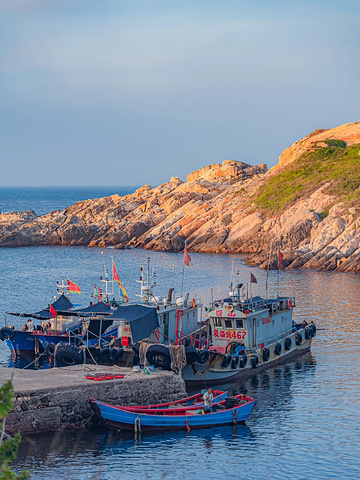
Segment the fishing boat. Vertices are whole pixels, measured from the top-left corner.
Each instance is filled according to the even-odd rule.
[[[165,403],[150,405],[122,406],[121,408],[131,411],[144,411],[160,409],[172,410],[181,409],[192,407],[200,408],[204,406],[203,393],[201,392],[194,395],[175,401]],[[213,390],[214,399],[213,400],[213,404],[226,400],[228,393],[220,390]]]
[[[207,328],[203,330],[200,337],[195,335],[186,338],[187,345],[186,365],[182,366],[181,375],[187,384],[210,385],[225,383],[240,378],[244,378],[309,351],[313,338],[316,334],[316,327],[313,321],[296,323],[293,318],[293,312],[296,305],[296,299],[292,296],[279,296],[272,298],[249,295],[245,290],[245,286],[241,283],[232,281],[230,294],[222,299],[211,302],[207,311]],[[147,359],[150,364],[170,370],[169,363],[159,361],[159,357],[153,355],[154,350],[165,358],[169,358],[171,346],[155,345],[148,348]],[[179,335],[175,343],[180,346],[184,339]],[[250,282],[256,277],[252,276]]]
[[[151,343],[173,344],[180,331],[185,338],[201,330],[199,313],[203,307],[199,298],[190,298],[189,292],[185,295],[177,295],[172,287],[164,297],[154,295],[156,272],[150,269],[150,258],[146,266],[142,263],[139,283],[140,287],[139,301],[135,303],[130,302],[125,289],[120,280],[113,261],[112,280],[106,268],[105,277],[99,279],[106,284],[100,295],[100,287],[92,295],[90,306],[75,308],[68,298],[67,285],[63,280],[61,285],[57,284],[59,296],[42,311],[31,313],[21,313],[7,312],[7,315],[16,316],[21,322],[25,318],[37,319],[38,323],[33,331],[23,331],[8,325],[5,316],[5,325],[0,331],[0,339],[5,340],[12,354],[16,356],[25,356],[44,353],[51,357],[60,350],[59,356],[60,364],[71,365],[83,362],[83,355],[79,347],[86,347],[86,356],[91,361],[110,364],[114,363],[130,366],[138,361],[139,353],[139,342],[145,339]],[[123,296],[121,301],[115,300],[114,285],[117,281]]]
[[[123,407],[111,405],[95,400],[90,400],[92,408],[106,425],[111,428],[139,431],[170,430],[187,430],[235,424],[241,423],[245,423],[254,407],[257,401],[245,395],[238,395],[230,399],[224,400],[213,406],[212,411],[206,413],[204,409],[194,406],[180,408],[152,409],[133,411]]]

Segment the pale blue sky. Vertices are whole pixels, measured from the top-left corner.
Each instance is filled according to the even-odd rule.
[[[0,111],[1,185],[154,185],[168,181],[172,175],[185,179],[188,173],[205,165],[232,158],[252,164],[265,163],[273,167],[284,148],[317,128],[327,128],[359,120],[360,36],[359,19],[360,1],[294,1],[158,0],[0,0]]]

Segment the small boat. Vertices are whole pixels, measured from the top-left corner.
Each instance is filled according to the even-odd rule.
[[[190,407],[194,408],[198,408],[204,406],[203,393],[200,392],[194,395],[176,401],[158,404],[150,405],[122,406],[121,408],[131,411],[144,411],[162,409],[169,409],[174,410],[179,409],[183,409],[187,410]],[[220,390],[213,390],[214,399],[212,404],[215,404],[226,400],[228,393]]]
[[[257,401],[244,395],[238,395],[230,399],[224,400],[213,406],[213,411],[205,414],[204,409],[193,406],[175,409],[171,408],[165,409],[149,409],[145,411],[130,411],[124,407],[111,405],[95,400],[90,400],[93,409],[99,417],[108,427],[118,429],[133,430],[137,432],[144,430],[152,431],[157,430],[190,430],[194,428],[202,428],[243,423],[247,420]]]

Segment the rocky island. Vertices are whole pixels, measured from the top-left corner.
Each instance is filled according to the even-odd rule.
[[[169,182],[154,188],[147,184],[131,194],[121,197],[116,194],[109,197],[79,202],[65,209],[38,216],[32,211],[4,213],[0,215],[0,247],[53,245],[105,247],[112,246],[116,248],[135,247],[166,251],[182,251],[186,238],[189,251],[223,253],[242,253],[247,255],[247,263],[266,268],[270,245],[273,241],[273,267],[278,247],[283,251],[285,265],[289,268],[305,268],[344,271],[360,271],[360,121],[327,130],[318,130],[296,142],[282,153],[276,166],[268,170],[265,164],[253,166],[238,161],[230,160],[204,167],[189,174],[185,182],[174,176]]]

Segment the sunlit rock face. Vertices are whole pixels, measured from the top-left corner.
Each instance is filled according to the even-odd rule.
[[[347,206],[331,193],[330,184],[323,184],[313,189],[311,194],[303,196],[276,215],[270,215],[256,207],[254,200],[267,179],[278,175],[296,162],[302,153],[313,149],[329,138],[342,140],[348,144],[360,144],[360,121],[328,130],[319,130],[298,141],[282,153],[278,165],[268,172],[265,164],[254,166],[233,160],[226,160],[222,163],[206,166],[189,174],[185,182],[177,177],[171,177],[169,182],[153,188],[149,185],[145,185],[132,194],[121,197],[116,194],[109,197],[79,202],[64,210],[58,210],[39,217],[33,211],[5,213],[0,215],[0,247],[11,247],[38,245],[73,245],[123,248],[134,247],[165,251],[182,251],[186,240],[190,251],[221,253],[243,253],[247,255],[247,263],[265,268],[277,268],[277,250],[282,249],[286,268],[311,268],[344,271],[360,271],[360,208]],[[326,216],[322,214],[328,205],[332,205]],[[272,251],[269,262],[270,246]]]

